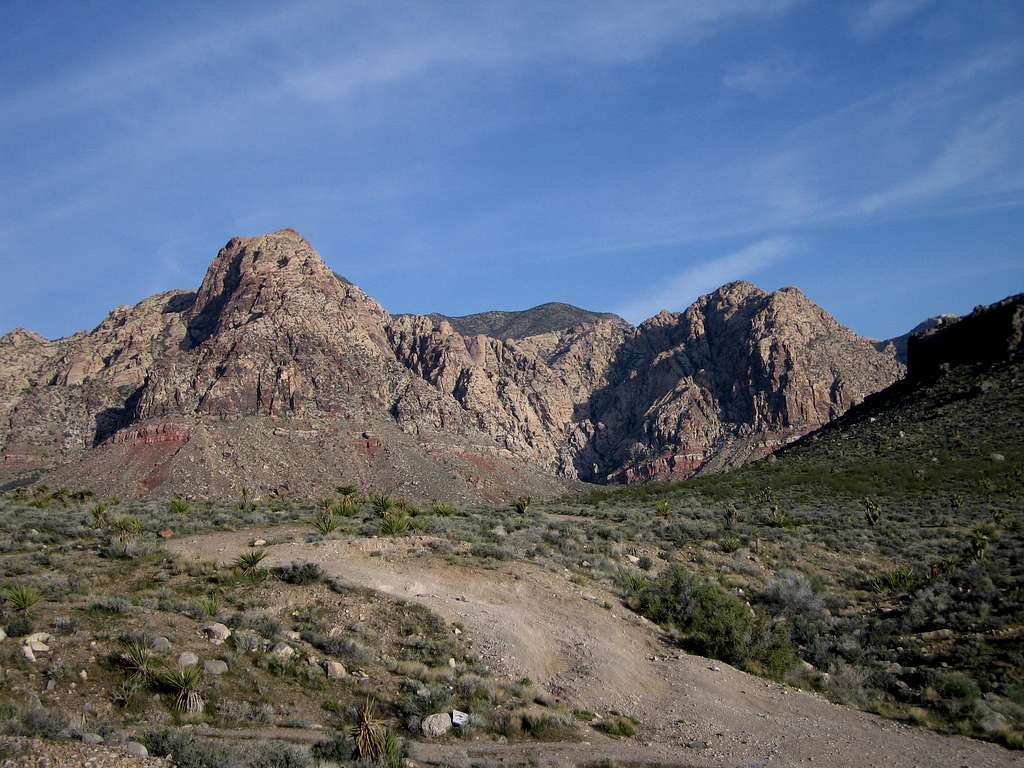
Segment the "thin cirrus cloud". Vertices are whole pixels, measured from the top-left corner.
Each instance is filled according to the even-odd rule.
[[[860,8],[853,16],[851,22],[851,27],[855,37],[864,40],[876,39],[920,13],[933,3],[933,0],[872,0]]]
[[[663,310],[681,311],[700,296],[730,281],[752,277],[767,268],[796,255],[799,249],[797,240],[786,235],[757,241],[737,251],[689,266],[658,285],[657,289],[648,294],[637,296],[617,309],[617,313],[632,323],[639,323]]]
[[[777,55],[766,58],[735,64],[726,71],[722,79],[723,85],[728,88],[764,99],[773,98],[809,80],[806,68],[790,55]]]

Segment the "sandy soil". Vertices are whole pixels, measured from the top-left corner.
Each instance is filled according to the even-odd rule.
[[[515,764],[516,755],[527,748],[536,764],[566,766],[605,758],[665,765],[708,766],[829,766],[910,768],[1022,766],[1024,756],[990,744],[936,734],[832,704],[823,698],[748,675],[721,662],[685,654],[663,643],[653,625],[623,609],[615,596],[597,587],[575,585],[565,573],[552,573],[526,563],[507,563],[495,569],[455,566],[431,555],[423,537],[398,540],[362,539],[271,545],[266,564],[305,560],[317,562],[332,576],[428,606],[447,620],[461,624],[474,647],[494,673],[516,678],[529,677],[567,705],[600,713],[616,711],[636,718],[642,724],[636,741],[517,746],[477,744],[417,745],[413,754],[417,759],[455,766]],[[210,534],[167,542],[179,555],[229,563],[257,536],[282,538],[283,528],[271,530]]]

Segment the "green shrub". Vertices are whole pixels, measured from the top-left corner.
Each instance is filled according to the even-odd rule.
[[[408,533],[413,529],[413,523],[412,518],[404,512],[387,511],[384,515],[380,527],[380,531],[382,535],[389,536],[403,535]]]
[[[329,507],[327,511],[322,511],[315,516],[311,522],[314,528],[324,536],[332,532],[337,528],[338,524]]]
[[[201,693],[201,688],[203,680],[203,668],[197,665],[192,666],[180,667],[165,671],[160,678],[160,685],[174,696],[173,707],[177,711],[191,715],[202,713],[205,705]]]
[[[630,718],[622,716],[609,716],[597,723],[595,727],[602,732],[609,736],[616,737],[630,738],[636,735],[636,721]]]
[[[307,585],[319,582],[323,579],[324,575],[323,569],[317,564],[309,562],[294,562],[289,564],[275,567],[272,570],[273,575],[281,581],[296,585]]]
[[[532,501],[531,497],[527,496],[523,496],[515,499],[511,502],[511,508],[516,512],[520,514],[524,514],[528,511]]]
[[[32,608],[42,600],[42,594],[38,589],[30,585],[19,584],[8,588],[4,592],[4,600],[15,611],[26,613],[30,612]]]
[[[982,694],[977,684],[969,675],[959,672],[948,672],[936,676],[932,684],[933,688],[945,699],[961,701],[977,699]]]
[[[792,665],[795,655],[790,641],[772,628],[764,617],[755,613],[742,601],[716,585],[704,581],[677,564],[667,569],[653,581],[626,599],[633,610],[651,620],[676,630],[685,646],[697,653],[734,664],[748,663],[773,675],[781,675]]]
[[[183,516],[187,514],[189,510],[189,503],[183,496],[174,496],[169,503],[169,511],[173,514]]]
[[[723,552],[728,553],[734,553],[740,549],[741,545],[740,539],[734,535],[726,535],[719,540],[719,544]]]
[[[446,502],[442,501],[434,501],[431,508],[434,514],[443,517],[450,517],[454,512],[454,508]]]
[[[251,551],[245,552],[239,555],[234,562],[234,567],[243,575],[247,577],[252,577],[262,570],[260,565],[267,555],[266,549],[257,549]]]
[[[371,502],[374,512],[379,516],[383,517],[392,509],[396,506],[396,501],[386,494],[376,494],[371,497]]]
[[[917,573],[912,567],[904,565],[873,575],[868,579],[869,587],[874,591],[880,593],[901,593],[912,592],[920,584],[920,579]]]

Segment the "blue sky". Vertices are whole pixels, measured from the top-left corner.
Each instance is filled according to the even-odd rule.
[[[197,287],[211,258],[229,237],[293,226],[307,236],[332,268],[356,282],[391,311],[464,313],[562,300],[640,320],[664,308],[678,310],[724,281],[745,278],[771,289],[794,284],[856,331],[875,337],[895,336],[930,314],[964,312],[1024,288],[1024,4],[981,0],[745,0],[589,2],[358,2],[222,3],[4,0],[0,43],[0,333],[20,324],[52,337],[96,325],[110,308],[171,287]]]

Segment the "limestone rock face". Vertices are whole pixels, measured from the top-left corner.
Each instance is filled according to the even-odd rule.
[[[315,495],[344,481],[421,497],[497,500],[519,495],[557,493],[576,480],[615,482],[688,474],[744,462],[818,427],[903,374],[892,345],[876,344],[847,330],[793,287],[767,294],[749,283],[733,283],[703,297],[683,313],[662,313],[635,328],[617,317],[548,304],[522,313],[485,313],[468,319],[390,314],[353,284],[331,271],[303,237],[290,229],[256,237],[231,239],[217,254],[197,292],[171,291],[114,311],[96,329],[50,342],[20,328],[0,338],[0,480],[43,477],[53,485],[100,487],[124,495],[236,495],[243,486],[256,495]]]

